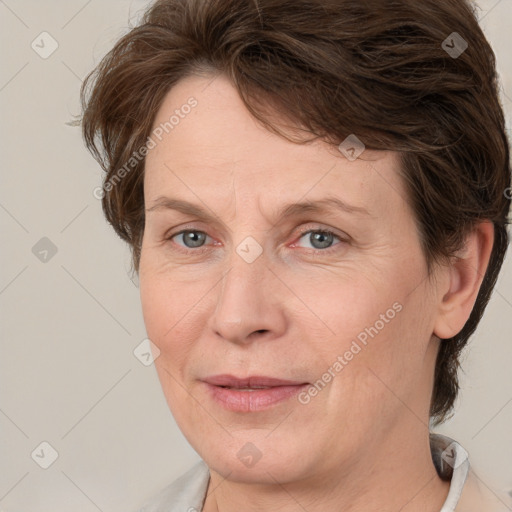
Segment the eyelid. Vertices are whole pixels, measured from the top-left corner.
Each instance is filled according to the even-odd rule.
[[[310,225],[302,226],[298,229],[301,236],[309,232],[320,232],[331,233],[341,239],[349,239],[348,235],[339,232],[333,228],[327,227],[322,226],[318,224],[312,226],[311,223]]]
[[[162,238],[163,240],[167,240],[177,235],[187,231],[194,231],[199,232],[207,234],[206,235],[212,237],[206,231],[198,227],[197,228],[197,224],[191,223],[183,225],[175,226],[167,230],[164,234]],[[173,231],[177,229],[179,231]]]

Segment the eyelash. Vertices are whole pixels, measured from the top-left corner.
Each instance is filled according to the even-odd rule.
[[[318,229],[302,228],[298,230],[300,235],[297,239],[298,242],[305,235],[311,233],[319,233],[329,235],[333,235],[334,238],[338,239],[340,243],[348,243],[348,240],[343,238],[332,231],[328,229],[316,228]],[[175,244],[177,250],[188,255],[192,252],[200,255],[206,252],[210,249],[208,246],[204,246],[197,248],[186,248],[179,244]],[[185,229],[165,237],[165,241],[170,241],[177,236],[192,232],[195,233],[200,233],[209,236],[208,234],[203,231],[191,228]],[[336,249],[339,244],[335,244],[327,249],[306,249],[307,252],[314,255],[321,254],[328,254]]]

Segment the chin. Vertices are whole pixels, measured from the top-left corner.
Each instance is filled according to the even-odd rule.
[[[221,452],[211,451],[207,454],[199,452],[203,459],[210,468],[230,481],[245,483],[275,484],[277,482],[284,483],[299,480],[308,472],[306,467],[310,464],[306,459],[303,448],[298,447],[295,451],[290,447],[289,453],[283,452],[283,447],[274,447],[268,442],[260,450],[250,441],[240,443],[238,441],[231,447],[224,446]],[[314,465],[312,460],[310,465]]]

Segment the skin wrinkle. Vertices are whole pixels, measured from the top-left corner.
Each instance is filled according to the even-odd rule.
[[[438,478],[430,454],[428,425],[435,359],[439,345],[436,333],[461,326],[474,295],[474,276],[459,280],[457,272],[449,267],[440,268],[435,280],[427,280],[426,265],[411,210],[397,172],[398,156],[391,152],[369,152],[365,158],[351,163],[319,141],[301,147],[265,131],[249,114],[229,82],[221,77],[204,90],[205,78],[191,77],[178,83],[168,94],[155,121],[156,125],[190,94],[199,100],[194,114],[164,138],[146,157],[145,204],[150,206],[159,195],[171,196],[210,208],[221,221],[212,223],[160,209],[147,214],[140,263],[140,290],[147,335],[162,351],[155,363],[167,402],[183,434],[210,467],[211,479],[204,512],[220,512],[278,510],[293,512],[304,507],[308,512],[369,511],[439,512],[450,485]],[[293,398],[256,414],[227,412],[209,397],[201,380],[213,374],[266,375],[315,383],[349,348],[353,340],[399,302],[401,309],[306,406]],[[283,223],[270,214],[291,201],[315,200],[331,194],[370,209],[374,219],[343,213],[335,215],[313,214],[286,219]],[[354,240],[313,257],[306,246],[289,247],[299,239],[298,228],[307,224],[309,228],[345,233]],[[222,245],[211,245],[206,252],[179,252],[171,240],[162,240],[166,232],[178,233],[183,227],[204,232]],[[235,249],[249,235],[262,244],[263,253],[251,263],[245,262]],[[250,441],[264,454],[255,467],[247,468],[236,455]],[[481,249],[485,265],[489,229],[479,245],[474,241],[469,244],[468,257]],[[174,175],[161,164],[172,161],[174,169],[187,169]]]
[[[143,183],[144,151],[169,130],[181,131],[195,115],[196,97],[188,96],[159,127],[151,126],[167,92],[184,77],[194,74],[207,78],[202,94],[223,74],[228,75],[250,113],[270,132],[302,140],[329,140],[331,153],[350,132],[372,149],[403,151],[403,177],[413,211],[429,268],[452,256],[470,233],[467,229],[486,219],[495,224],[495,241],[492,256],[474,308],[462,329],[440,346],[431,411],[434,427],[446,420],[452,411],[458,392],[457,368],[461,353],[478,325],[495,286],[507,250],[510,201],[510,162],[505,120],[500,98],[495,53],[484,35],[475,12],[467,0],[411,2],[398,1],[381,9],[361,0],[326,1],[260,1],[258,12],[243,2],[227,0],[198,1],[158,0],[145,11],[140,24],[120,39],[83,82],[80,95],[83,108],[82,133],[87,147],[106,173],[103,186],[94,189],[94,197],[101,198],[104,215],[119,236],[131,246],[133,269],[138,272],[144,227]],[[203,139],[203,160],[216,166],[215,149],[228,146],[221,136],[214,142]],[[459,56],[447,46],[454,31],[469,45]],[[244,159],[236,150],[219,156],[234,165]],[[271,135],[266,133],[259,146],[266,147]],[[258,15],[265,19],[266,31],[261,31]],[[389,180],[385,182],[398,194]]]
[[[138,273],[147,334],[162,352],[155,364],[167,402],[182,432],[210,468],[212,478],[204,512],[303,510],[310,512],[371,511],[439,512],[447,487],[440,484],[430,457],[428,434],[451,415],[459,390],[458,369],[463,351],[481,319],[495,285],[509,244],[510,152],[499,89],[495,55],[468,0],[377,3],[365,1],[258,0],[255,5],[235,0],[157,0],[145,11],[136,27],[121,37],[81,85],[82,133],[87,147],[105,172],[103,185],[93,191],[116,234],[131,246],[133,270]],[[212,400],[202,380],[206,375],[229,372],[242,377],[256,373],[312,382],[308,403],[286,401],[266,411],[231,413]],[[274,215],[285,202],[320,199],[329,193],[372,210],[373,221],[311,211],[282,220]],[[159,194],[188,201],[215,214],[211,219],[145,210]],[[312,230],[328,229],[345,240],[313,255],[306,247],[315,240],[305,235],[306,225]],[[206,234],[204,248],[186,251],[180,228]],[[264,251],[251,263],[244,261],[240,247],[248,235],[254,238]],[[247,468],[237,454],[250,441],[263,455],[255,467]],[[353,162],[348,161],[350,137],[363,141],[366,150]],[[467,237],[466,252],[460,261],[450,260]],[[303,145],[289,145],[275,134],[296,139],[311,141]],[[464,508],[472,500],[468,491],[459,505]],[[326,376],[331,377],[324,388],[314,387]],[[376,326],[391,311],[393,319]],[[353,353],[355,339],[364,347]]]

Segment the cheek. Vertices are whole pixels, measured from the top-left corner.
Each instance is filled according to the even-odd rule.
[[[366,403],[374,402],[376,396],[389,394],[384,383],[388,383],[398,390],[404,389],[422,370],[424,354],[430,339],[429,322],[431,304],[424,300],[425,288],[418,285],[417,273],[402,272],[397,268],[388,268],[388,272],[383,271],[378,275],[364,275],[360,273],[359,277],[325,287],[315,303],[315,308],[332,331],[324,340],[310,339],[320,364],[315,366],[320,379],[325,372],[334,374],[332,390],[333,399],[347,399],[348,394]]]
[[[404,404],[411,409],[416,410],[417,391],[428,376],[426,372],[425,359],[431,336],[429,304],[424,301],[424,290],[417,289],[412,295],[408,289],[396,289],[378,306],[367,311],[367,323],[356,335],[344,340],[344,365],[336,384],[333,388],[333,400],[337,402],[349,402],[353,408],[355,416],[360,415],[361,421],[372,411],[373,417],[390,417],[404,410]],[[355,331],[359,327],[354,325]]]
[[[338,355],[349,349],[352,341],[359,341],[362,345],[375,334],[375,338],[383,338],[382,334],[386,331],[397,315],[396,310],[392,307],[398,295],[389,292],[389,288],[383,283],[378,283],[374,278],[375,285],[360,277],[355,279],[346,280],[340,279],[334,280],[327,286],[323,286],[320,292],[313,295],[304,288],[302,296],[311,304],[313,310],[318,312],[319,319],[327,326],[324,330],[331,340],[327,345],[321,344],[320,348],[330,349]],[[384,314],[384,321],[380,318]]]
[[[183,425],[189,415],[193,413],[194,407],[190,408],[190,397],[185,389],[187,380],[185,372],[192,353],[194,339],[198,334],[195,330],[198,323],[194,321],[193,308],[190,307],[188,298],[190,290],[182,290],[162,276],[141,269],[140,276],[140,291],[143,315],[148,337],[160,350],[160,355],[154,362],[164,396],[171,411],[178,424]]]
[[[166,331],[170,329],[172,319],[164,312],[172,307],[173,302],[171,294],[165,293],[165,289],[154,275],[141,268],[139,276],[139,285],[142,311],[148,336],[155,343],[163,337]],[[161,348],[159,342],[158,347]]]
[[[183,373],[186,368],[186,364],[198,338],[204,328],[206,308],[211,300],[207,293],[212,286],[202,280],[182,282],[172,273],[157,272],[141,265],[140,278],[140,292],[143,316],[148,337],[160,350],[159,365],[165,368],[171,373],[183,380]]]

